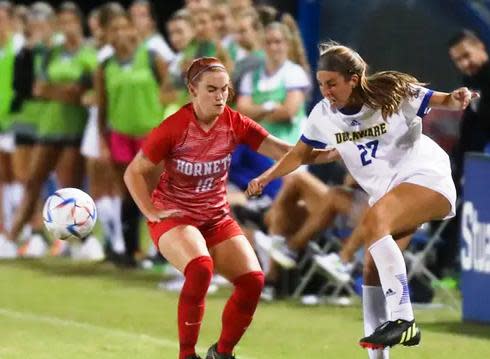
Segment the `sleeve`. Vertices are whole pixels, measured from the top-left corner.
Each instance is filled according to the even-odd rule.
[[[163,121],[160,125],[152,130],[145,140],[141,148],[143,153],[149,160],[155,164],[157,164],[168,157],[173,146],[174,142],[174,138],[171,123],[174,121],[169,121],[167,120]]]
[[[287,76],[285,78],[285,86],[287,91],[292,91],[297,90],[306,91],[311,87],[311,82],[308,76],[301,66],[294,64],[294,66],[291,66],[288,70]]]
[[[263,127],[248,117],[247,117],[237,112],[235,114],[234,128],[235,132],[238,137],[238,143],[248,145],[252,150],[256,151],[260,146],[263,141],[270,134]]]
[[[321,103],[318,103],[311,112],[306,121],[300,140],[304,143],[314,148],[323,149],[327,148],[329,143],[326,143],[325,139],[321,138],[321,132],[319,129],[318,123],[322,120],[321,117],[322,112]]]
[[[429,111],[429,102],[433,92],[432,90],[419,86],[413,86],[414,90],[414,95],[409,97],[402,102],[401,108],[403,113],[406,117],[411,119],[417,117],[423,118]]]
[[[155,51],[158,55],[162,57],[164,61],[168,63],[172,61],[174,59],[175,55],[161,35],[157,34],[159,35],[154,36],[148,43],[148,49],[151,50]]]
[[[252,78],[253,72],[251,71],[245,74],[242,79],[240,85],[239,91],[239,95],[247,96],[251,96],[252,94],[253,89]]]

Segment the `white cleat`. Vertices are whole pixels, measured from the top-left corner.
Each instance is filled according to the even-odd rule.
[[[343,284],[348,282],[351,278],[351,273],[353,269],[353,263],[343,263],[337,253],[328,253],[330,254],[316,255],[314,256],[314,260],[316,264],[326,272],[336,281]]]
[[[98,239],[95,236],[91,235],[84,241],[78,249],[73,255],[73,259],[83,261],[102,261],[105,257],[104,251],[102,246]]]
[[[13,259],[17,257],[17,247],[15,243],[9,240],[8,240],[6,236],[2,234],[0,234],[0,259]]]
[[[273,245],[270,253],[273,260],[279,264],[282,268],[289,269],[295,268],[297,264],[298,254],[294,251],[289,248],[285,242],[277,243]]]
[[[41,234],[33,234],[18,250],[18,255],[27,258],[40,258],[45,256],[48,252],[48,246],[44,238]]]

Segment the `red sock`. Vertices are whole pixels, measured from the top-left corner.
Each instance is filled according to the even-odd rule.
[[[184,359],[189,356],[195,354],[195,347],[198,337],[202,318],[203,318],[205,306],[205,298],[213,273],[213,260],[208,256],[202,256],[194,259],[187,264],[184,272],[185,278],[185,282],[180,295],[178,306],[178,325],[179,333],[180,353],[179,358]]]
[[[262,289],[264,285],[264,274],[258,271],[256,272],[250,272],[243,275],[234,280],[235,289],[227,303],[223,312],[222,319],[222,330],[217,349],[220,354],[231,354],[235,346],[241,338],[244,333],[251,322],[259,300]]]

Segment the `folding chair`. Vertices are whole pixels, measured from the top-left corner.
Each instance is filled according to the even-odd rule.
[[[437,281],[439,278],[428,269],[427,265],[429,257],[433,251],[434,247],[442,240],[441,235],[444,230],[452,219],[448,219],[443,221],[442,221],[432,235],[429,235],[426,230],[422,229],[417,231],[412,238],[411,244],[413,245],[409,248],[412,248],[417,245],[423,246],[423,249],[419,251],[414,251],[410,249],[403,253],[409,268],[407,276],[408,277],[408,281],[415,276],[424,276],[432,282]],[[450,307],[455,310],[459,310],[460,305],[458,300],[452,291],[447,288],[441,287],[444,293],[450,302]],[[458,209],[460,203],[458,201],[457,207]]]
[[[292,295],[293,299],[298,299],[304,291],[314,276],[318,273],[323,275],[326,279],[325,283],[318,292],[319,296],[324,295],[330,288],[331,292],[330,298],[333,299],[338,298],[341,293],[345,290],[350,294],[354,294],[351,284],[351,282],[343,283],[339,283],[333,280],[327,274],[316,262],[313,258],[313,255],[329,253],[334,246],[340,247],[342,240],[349,236],[351,232],[351,229],[334,227],[335,228],[325,231],[323,234],[326,240],[322,247],[319,245],[318,241],[311,241],[308,246],[307,252],[300,262],[298,266],[301,269],[305,268],[307,264],[311,262],[310,266],[304,276],[300,280]]]

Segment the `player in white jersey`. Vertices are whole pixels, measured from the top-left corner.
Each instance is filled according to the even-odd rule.
[[[366,71],[367,65],[357,52],[347,47],[332,42],[321,45],[321,54],[318,65],[317,78],[324,99],[315,106],[308,119],[301,139],[294,148],[271,168],[249,183],[248,195],[257,195],[267,183],[296,169],[315,148],[325,148],[331,153],[327,158],[341,158],[359,184],[370,196],[370,207],[353,233],[353,237],[362,238],[367,248],[364,269],[363,305],[366,337],[362,338],[360,344],[369,350],[369,358],[387,358],[389,353],[384,348],[399,344],[410,346],[420,343],[420,332],[415,323],[408,290],[406,268],[401,251],[407,247],[409,239],[393,240],[402,238],[414,231],[419,225],[432,220],[454,216],[456,195],[448,157],[438,145],[421,133],[421,121],[430,106],[453,110],[463,110],[477,94],[463,87],[449,93],[437,92],[426,89],[413,76],[393,71],[380,72],[367,77]]]

